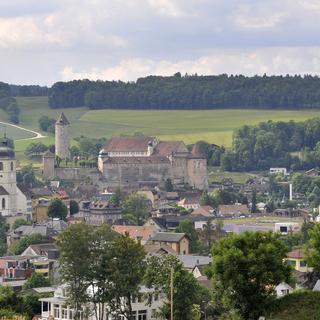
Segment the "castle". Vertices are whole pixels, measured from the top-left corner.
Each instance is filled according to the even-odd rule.
[[[173,184],[177,185],[188,184],[192,187],[202,190],[207,188],[207,165],[205,157],[201,154],[196,144],[190,152],[182,141],[159,141],[153,137],[119,137],[115,138],[111,138],[99,154],[98,163],[98,168],[110,186],[131,187],[154,186],[170,178]]]
[[[100,182],[106,186],[126,188],[139,188],[145,186],[155,186],[170,179],[174,185],[183,185],[187,184],[194,188],[202,190],[207,188],[207,164],[206,159],[199,151],[198,145],[195,145],[190,153],[183,141],[160,141],[154,137],[112,137],[100,152],[98,159],[98,172],[94,173],[90,172],[91,177],[100,174]],[[58,156],[62,159],[68,158],[70,155],[69,151],[70,139],[70,123],[62,112],[55,126],[55,155],[51,152],[46,152],[43,157],[43,172],[45,177],[49,179],[56,177],[63,179],[73,178],[70,179],[80,180],[86,174],[85,169],[77,168],[55,168],[55,156]]]

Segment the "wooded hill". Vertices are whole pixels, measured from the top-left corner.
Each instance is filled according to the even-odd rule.
[[[67,82],[56,82],[49,91],[49,107],[54,108],[61,108],[87,106],[91,109],[104,109],[108,108],[121,109],[194,109],[237,108],[252,108],[291,109],[320,108],[320,78],[316,76],[260,76],[248,77],[240,75],[234,76],[222,75],[214,76],[182,75],[178,73],[169,77],[155,76],[140,78],[135,82],[78,80]]]

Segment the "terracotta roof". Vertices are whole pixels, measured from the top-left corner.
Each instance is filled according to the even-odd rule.
[[[152,156],[148,157],[110,157],[105,160],[104,159],[104,163],[117,164],[143,164],[158,164],[165,163],[169,164],[170,160],[169,159],[165,157],[155,156]]]
[[[142,240],[146,241],[150,239],[156,232],[156,228],[155,227],[147,226],[137,226],[117,225],[113,225],[112,228],[115,232],[122,234],[128,233],[131,238],[138,240]]]
[[[64,113],[62,112],[56,122],[57,125],[70,125],[70,123]]]
[[[195,145],[194,143],[191,153],[192,157],[199,158],[204,158],[204,156],[201,151],[199,146],[200,145],[196,143]]]
[[[167,157],[171,155],[172,153],[180,151],[183,152],[189,152],[182,141],[160,141],[155,148],[154,153],[154,155],[157,155]]]
[[[105,152],[117,152],[136,151],[140,152],[143,151],[147,151],[148,144],[149,142],[154,140],[154,138],[152,137],[112,137],[103,148]]]
[[[304,257],[304,253],[302,249],[298,249],[294,250],[288,253],[287,256],[288,258],[297,259],[303,259]]]

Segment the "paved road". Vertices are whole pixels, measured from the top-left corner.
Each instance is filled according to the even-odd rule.
[[[22,127],[14,124],[3,122],[0,121],[0,124],[17,128],[31,133],[35,135],[35,137],[27,138],[17,139],[16,141],[30,140],[42,138],[43,138],[47,137],[38,132],[28,129]]]

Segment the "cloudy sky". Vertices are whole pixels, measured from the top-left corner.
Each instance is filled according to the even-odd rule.
[[[320,74],[320,0],[0,0],[0,67],[1,81],[20,84],[45,84],[50,85],[56,81],[84,78],[110,80],[134,80],[139,77],[151,74],[170,75],[178,71],[183,73],[214,74],[226,73],[231,74]]]

